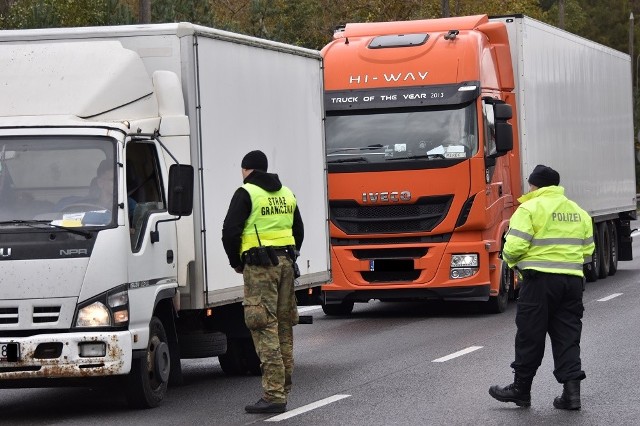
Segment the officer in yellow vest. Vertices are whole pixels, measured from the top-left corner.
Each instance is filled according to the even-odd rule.
[[[244,185],[236,190],[233,196],[223,225],[222,242],[232,268],[244,276],[244,316],[261,362],[263,395],[257,403],[244,407],[248,413],[280,413],[286,411],[287,396],[291,389],[291,377],[293,369],[293,326],[299,322],[294,290],[294,281],[296,274],[295,259],[304,237],[304,227],[296,199],[291,190],[282,185],[277,174],[267,173],[268,161],[266,155],[257,149],[246,154],[241,163]]]
[[[515,360],[511,365],[514,371],[514,382],[504,387],[493,386],[488,390],[491,396],[502,402],[513,402],[519,406],[531,406],[530,392],[533,379],[544,355],[546,333],[550,336],[554,361],[554,375],[558,382],[563,384],[563,393],[553,401],[554,408],[570,410],[580,409],[580,381],[586,377],[581,365],[580,353],[583,307],[582,296],[584,288],[583,263],[590,261],[594,248],[592,221],[588,213],[564,195],[564,188],[559,186],[560,178],[558,172],[544,165],[537,165],[528,179],[531,191],[518,200],[521,204],[511,218],[510,225],[502,255],[509,266],[518,270],[522,276],[516,314]]]

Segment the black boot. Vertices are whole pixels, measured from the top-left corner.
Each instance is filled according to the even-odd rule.
[[[569,410],[578,410],[581,408],[580,393],[580,380],[573,380],[567,382],[563,384],[563,391],[561,396],[555,398],[553,403],[554,407],[558,409]]]
[[[531,405],[531,397],[530,392],[532,383],[532,379],[524,379],[515,374],[514,383],[513,383],[503,387],[496,385],[490,387],[489,394],[494,398],[502,402],[514,402],[517,406],[528,407]]]
[[[245,411],[249,413],[284,413],[286,410],[286,403],[273,403],[261,398],[257,403],[250,405],[245,406]]]

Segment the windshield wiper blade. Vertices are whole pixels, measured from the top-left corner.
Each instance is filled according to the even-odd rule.
[[[343,158],[332,160],[327,161],[328,164],[346,163],[349,162],[370,162],[364,157],[351,157],[349,158]]]
[[[92,238],[92,234],[86,231],[81,230],[54,224],[47,220],[16,220],[1,221],[0,223],[1,225],[8,224],[13,224],[24,225],[36,229],[47,229],[44,227],[51,227],[64,230],[74,234],[83,236],[88,239]],[[40,225],[42,226],[35,226]]]
[[[339,148],[332,151],[327,152],[327,155],[331,155],[336,153],[354,151],[363,151],[380,149],[384,147],[384,145],[380,144],[372,144],[367,146],[359,147],[351,147]]]
[[[430,159],[435,158],[446,159],[446,157],[442,154],[422,154],[418,155],[415,155],[403,157],[396,157],[387,159],[386,161],[396,161],[402,160],[423,159]]]

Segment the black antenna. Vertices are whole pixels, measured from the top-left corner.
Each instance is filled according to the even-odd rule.
[[[258,232],[256,224],[254,224],[254,226],[256,234],[258,240],[259,246],[263,246],[262,245]]]

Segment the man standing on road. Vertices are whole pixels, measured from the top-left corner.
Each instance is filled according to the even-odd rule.
[[[241,164],[244,185],[235,191],[223,224],[222,239],[231,267],[244,276],[244,310],[245,322],[251,333],[256,350],[261,362],[263,396],[257,403],[244,407],[248,413],[281,413],[286,411],[287,396],[291,389],[291,379],[293,367],[293,325],[297,324],[298,318],[294,289],[294,262],[304,237],[303,223],[295,197],[290,189],[282,185],[277,174],[267,173],[268,161],[263,151],[255,150],[245,155]]]
[[[522,275],[516,315],[515,361],[511,365],[515,372],[514,382],[504,387],[494,385],[488,390],[491,396],[502,402],[513,402],[519,406],[531,406],[530,392],[533,379],[544,355],[546,333],[550,336],[554,361],[554,375],[559,383],[563,384],[562,395],[554,399],[554,408],[569,410],[580,410],[580,381],[586,377],[581,365],[580,344],[583,310],[582,296],[584,288],[583,263],[589,261],[594,250],[592,219],[587,213],[564,195],[564,188],[559,186],[560,178],[558,172],[544,165],[537,165],[528,179],[531,191],[518,200],[521,204],[510,220],[510,225],[502,255],[509,267],[515,267]]]

